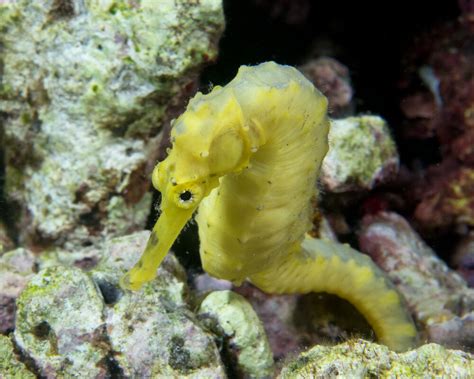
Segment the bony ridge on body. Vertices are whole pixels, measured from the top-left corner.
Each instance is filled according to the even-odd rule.
[[[325,292],[336,294],[352,303],[366,318],[376,333],[378,340],[395,350],[406,350],[416,343],[416,329],[400,295],[378,267],[368,258],[346,245],[315,239],[306,233],[311,229],[312,200],[317,194],[316,182],[322,161],[328,149],[327,137],[328,133],[327,100],[306,78],[294,68],[267,62],[254,67],[242,66],[234,79],[224,87],[217,86],[207,95],[198,94],[190,102],[185,112],[174,122],[171,134],[172,148],[167,158],[155,167],[152,177],[153,185],[162,193],[161,214],[152,232],[144,252],[134,267],[122,278],[121,286],[134,291],[155,277],[157,268],[184,226],[196,210],[200,241],[200,254],[204,269],[211,275],[239,284],[247,279],[264,291],[271,293],[292,293]]]

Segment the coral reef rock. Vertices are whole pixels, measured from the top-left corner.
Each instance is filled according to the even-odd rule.
[[[327,57],[323,57],[317,59],[311,60],[298,68],[328,99],[329,114],[333,117],[339,117],[352,112],[353,105],[352,103],[353,91],[350,80],[349,69],[334,59]]]
[[[386,122],[378,116],[359,116],[331,121],[331,127],[329,133],[329,150],[323,162],[321,172],[320,181],[325,191],[337,193],[355,191],[370,190],[378,183],[389,179],[397,173],[399,164],[399,159],[395,144],[391,136]]]
[[[144,231],[130,235],[107,240],[100,246],[88,247],[71,253],[58,249],[42,255],[34,262],[42,270],[32,277],[17,300],[16,327],[13,335],[24,359],[32,363],[36,374],[49,378],[58,377],[72,377],[79,371],[83,377],[108,377],[113,374],[122,377],[153,377],[226,378],[226,373],[215,342],[215,336],[204,329],[188,305],[190,298],[186,282],[186,273],[172,253],[168,254],[158,271],[157,278],[136,292],[122,291],[118,285],[121,276],[133,266],[144,248],[150,233]],[[17,267],[21,260],[16,256]],[[20,249],[14,251],[19,256]]]
[[[8,251],[14,248],[14,243],[9,236],[7,229],[4,223],[0,221],[0,255],[4,252]],[[0,214],[2,210],[0,206]],[[1,150],[0,153],[1,155]]]
[[[231,291],[226,290],[212,292],[202,301],[199,311],[201,317],[209,328],[224,339],[224,348],[228,350],[227,354],[233,356],[232,361],[236,362],[234,370],[241,373],[243,377],[260,378],[271,377],[273,372],[273,355],[271,350],[262,324],[252,307],[245,298]]]
[[[470,350],[474,350],[474,289],[468,288],[466,282],[454,271],[449,268],[421,239],[418,235],[402,217],[394,213],[383,212],[376,215],[365,217],[362,223],[359,236],[360,249],[371,257],[389,276],[404,296],[418,324],[421,328],[421,340],[439,343],[445,346]]]
[[[474,168],[461,165],[454,159],[448,158],[439,164],[431,166],[426,170],[424,178],[417,185],[414,189],[416,198],[421,200],[416,207],[414,214],[416,220],[424,229],[439,228],[444,228],[454,225],[465,225],[469,227],[474,226],[474,203],[472,200],[474,197]]]
[[[17,300],[16,328],[14,334],[15,341],[25,354],[34,361],[40,375],[49,378],[58,377],[74,377],[79,371],[83,377],[104,377],[106,373],[106,367],[108,348],[107,337],[105,333],[104,304],[100,293],[91,278],[79,269],[56,266],[41,271],[32,278]]]
[[[472,43],[474,32],[472,17],[473,4],[471,0],[460,0],[458,3],[463,15],[456,20],[442,24],[437,22],[431,30],[415,36],[413,46],[406,54],[400,84],[402,92],[401,107],[405,117],[401,124],[403,133],[407,139],[401,143],[417,148],[417,145],[430,147],[421,155],[417,154],[409,166],[415,167],[416,179],[403,191],[408,201],[415,201],[414,217],[422,229],[443,230],[453,229],[460,225],[474,226],[474,158],[474,57],[472,53]],[[421,144],[416,141],[423,140]]]
[[[23,363],[19,361],[14,351],[14,348],[10,338],[0,335],[0,378],[4,378],[7,379],[11,378],[28,379],[33,379],[37,377],[33,373],[29,371]]]
[[[388,378],[406,378],[421,377],[472,378],[474,374],[474,360],[472,355],[458,350],[448,350],[438,344],[430,344],[424,345],[417,349],[402,353],[394,353],[384,346],[362,340],[354,340],[333,347],[323,346],[316,346],[301,355],[284,367],[279,377],[280,379],[313,378],[330,378],[334,377],[355,378],[381,377]]]
[[[244,296],[251,304],[263,325],[276,361],[277,370],[286,357],[299,353],[309,346],[320,344],[335,344],[355,336],[369,339],[374,337],[372,330],[363,317],[350,303],[334,295],[323,293],[311,293],[303,295],[270,295],[263,292],[249,283],[245,283],[241,286],[232,290]]]
[[[0,111],[4,114],[6,177],[5,189],[11,209],[15,211],[19,242],[33,246],[65,245],[70,249],[93,242],[107,235],[122,235],[144,227],[151,203],[151,195],[147,194],[149,167],[153,164],[160,137],[159,130],[170,102],[194,80],[200,66],[216,57],[217,43],[224,26],[222,0],[186,1],[111,1],[80,0],[32,2],[28,0],[0,1],[0,34],[2,78],[0,90]]]
[[[15,326],[15,318],[16,306],[15,302],[20,293],[25,287],[29,279],[34,275],[35,265],[35,257],[31,251],[21,248],[5,253],[0,256],[0,333],[6,333],[12,331]]]
[[[269,295],[260,290],[249,283],[243,283],[243,285],[235,288],[233,290],[243,296],[250,303],[263,324],[274,357],[276,361],[283,359],[287,354],[301,351],[301,347],[303,343],[301,332],[295,325],[295,316],[297,310],[298,295]]]
[[[202,329],[196,318],[188,308],[171,301],[172,295],[178,291],[172,288],[178,283],[165,284],[164,270],[160,269],[159,274],[163,279],[145,286],[141,292],[124,293],[115,304],[108,309],[107,316],[107,329],[111,346],[115,353],[117,363],[126,377],[173,377],[218,378],[225,377],[225,371],[212,335]],[[167,289],[171,292],[167,298],[164,293]],[[164,284],[169,288],[162,288]]]
[[[119,279],[135,262],[144,249],[150,232],[141,232],[130,236],[114,239],[107,244],[104,259],[91,273],[101,290],[108,305],[106,315],[107,331],[117,364],[124,376],[131,377],[158,377],[221,378],[225,377],[225,371],[216,346],[213,335],[203,330],[198,321],[187,305],[188,291],[185,272],[172,253],[168,254],[158,270],[157,278],[136,292],[122,291],[117,287]]]
[[[217,291],[228,290],[232,289],[233,285],[230,281],[222,279],[217,279],[204,272],[204,273],[194,276],[192,284],[193,285],[193,289],[196,295],[199,296],[207,294],[212,291]]]
[[[469,234],[462,239],[457,245],[455,249],[453,254],[450,259],[450,264],[466,281],[470,287],[474,287],[474,232],[470,232]]]

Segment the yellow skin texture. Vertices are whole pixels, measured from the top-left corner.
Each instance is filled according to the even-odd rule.
[[[247,279],[263,291],[274,294],[320,292],[335,294],[349,301],[366,317],[380,342],[397,351],[406,350],[415,344],[416,330],[400,296],[379,268],[367,257],[345,245],[311,238],[307,233],[311,228],[312,208],[311,201],[317,194],[316,183],[322,161],[328,149],[327,99],[294,68],[267,62],[254,67],[241,67],[236,77],[226,87],[216,87],[207,95],[197,94],[190,102],[185,112],[175,121],[171,135],[173,146],[167,158],[156,166],[152,178],[154,186],[162,193],[161,214],[154,228],[142,257],[122,280],[122,286],[127,289],[136,290],[155,277],[157,268],[184,226],[199,207],[196,219],[199,227],[200,251],[203,267],[210,275],[239,284]]]

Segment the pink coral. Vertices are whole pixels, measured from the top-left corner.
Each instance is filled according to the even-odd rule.
[[[444,227],[454,224],[466,224],[474,227],[474,168],[463,166],[459,166],[457,161],[451,159],[445,161],[440,165],[432,167],[428,170],[426,178],[422,186],[417,190],[421,192],[421,199],[415,210],[415,219],[425,227]]]
[[[452,228],[460,224],[474,225],[474,54],[472,54],[472,41],[474,37],[474,30],[471,26],[474,19],[474,1],[462,0],[459,4],[463,14],[459,21],[440,26],[416,40],[415,47],[406,68],[409,73],[405,79],[405,91],[409,94],[402,100],[401,107],[407,120],[404,131],[406,137],[426,139],[436,136],[439,146],[438,152],[433,149],[429,167],[421,173],[421,179],[413,182],[412,190],[406,192],[407,196],[416,198],[417,202],[414,213],[415,218],[422,228]],[[419,88],[420,78],[425,82],[425,88]]]
[[[353,90],[350,82],[349,69],[339,62],[332,58],[326,57],[322,57],[317,59],[311,60],[299,68],[308,79],[328,98],[329,104],[329,108],[332,117],[336,117],[345,112],[347,113],[350,109],[353,95]]]

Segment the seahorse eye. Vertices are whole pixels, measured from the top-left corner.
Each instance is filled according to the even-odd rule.
[[[180,200],[184,202],[187,202],[191,200],[193,196],[192,197],[192,193],[188,190],[184,190],[179,196]]]

